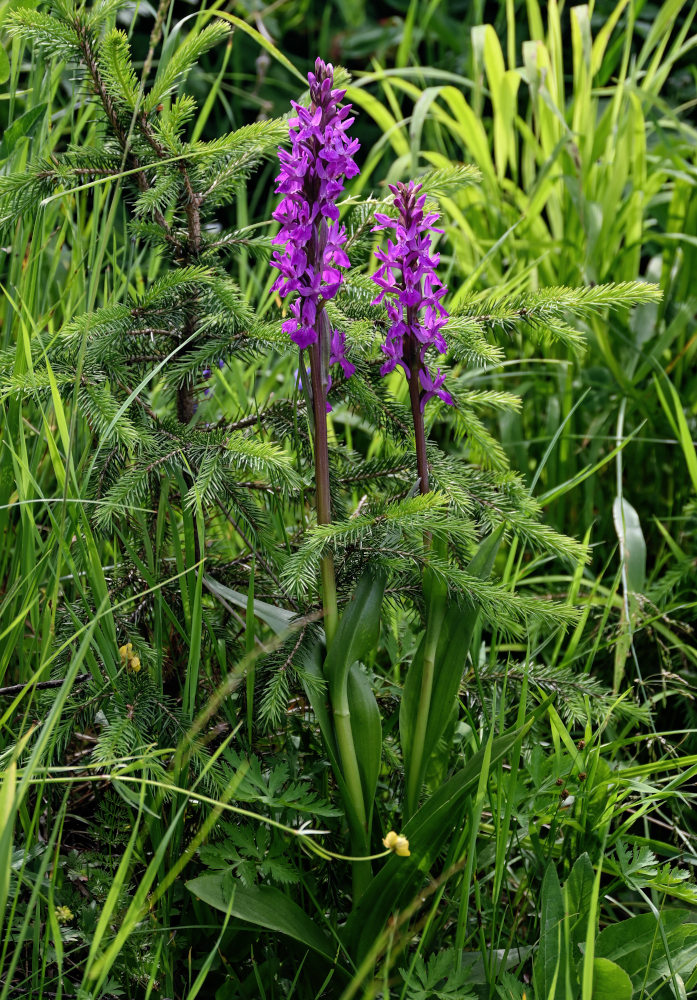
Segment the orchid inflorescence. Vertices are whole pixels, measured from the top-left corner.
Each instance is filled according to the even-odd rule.
[[[298,296],[290,307],[291,316],[281,327],[302,350],[318,341],[319,314],[325,303],[335,297],[344,278],[339,268],[349,268],[350,262],[344,248],[347,233],[340,223],[336,200],[343,190],[345,178],[351,178],[360,172],[353,158],[359,147],[358,140],[349,138],[348,130],[354,119],[350,114],[351,106],[340,103],[345,94],[344,90],[333,89],[334,67],[317,58],[314,73],[308,73],[311,102],[309,109],[292,102],[297,115],[289,120],[290,151],[279,149],[281,170],[277,178],[277,193],[284,195],[273,216],[282,225],[273,242],[284,245],[282,250],[275,251],[271,263],[280,273],[271,289],[282,295],[297,291]],[[354,372],[353,366],[345,359],[345,336],[339,331],[333,331],[331,337],[332,361],[341,363],[347,377]]]
[[[383,348],[387,358],[381,369],[381,374],[387,374],[400,364],[409,380],[413,370],[417,370],[422,392],[420,405],[422,412],[427,401],[436,395],[451,406],[454,401],[443,385],[445,378],[438,368],[434,377],[425,361],[426,352],[432,346],[442,355],[448,348],[441,331],[449,316],[440,301],[448,291],[436,274],[440,254],[431,252],[431,233],[443,233],[432,225],[440,218],[436,213],[424,214],[425,195],[417,195],[422,186],[411,181],[388,186],[394,195],[394,204],[398,211],[397,220],[383,213],[375,213],[375,231],[394,228],[396,240],[388,239],[386,252],[379,248],[375,253],[381,263],[372,279],[382,290],[372,302],[377,305],[387,298],[386,309],[392,323]]]

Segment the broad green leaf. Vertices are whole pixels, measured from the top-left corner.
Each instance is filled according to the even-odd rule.
[[[407,788],[411,783],[410,773],[417,766],[420,774],[413,780],[415,788],[420,789],[430,758],[447,723],[462,676],[467,655],[467,648],[458,638],[458,623],[473,624],[477,614],[473,608],[467,613],[456,605],[448,610],[441,625],[435,652],[433,686],[428,709],[428,717],[423,745],[419,750],[418,763],[414,758],[418,715],[424,704],[423,683],[425,651],[428,643],[428,632],[423,636],[406,676],[401,699],[399,720],[400,736]]]
[[[613,521],[620,545],[620,552],[626,578],[625,588],[629,612],[629,621],[626,620],[625,608],[622,609],[622,628],[615,646],[613,680],[613,691],[619,691],[625,672],[625,663],[631,647],[632,639],[631,622],[638,610],[638,599],[636,595],[643,593],[645,587],[646,567],[646,545],[637,512],[624,498],[616,497],[613,506]]]
[[[272,605],[254,598],[254,615],[266,624],[278,635],[287,632],[297,614],[284,608]],[[248,601],[248,595],[230,588],[210,576],[206,575],[203,581],[208,590],[215,596],[247,611]]]
[[[7,128],[0,143],[0,160],[7,159],[12,153],[21,139],[30,137],[38,127],[45,114],[47,107],[47,103],[42,103],[24,113]]]
[[[343,795],[343,791],[337,748],[332,725],[326,690],[326,682],[324,678],[322,667],[322,657],[323,647],[318,643],[300,652],[303,671],[309,678],[303,678],[303,685],[326,746],[332,767],[335,772]]]
[[[407,675],[408,691],[400,706],[400,737],[405,765],[406,784],[403,805],[404,819],[411,817],[417,808],[429,754],[426,737],[432,708],[434,687],[448,635],[445,619],[448,608],[448,588],[445,580],[426,566],[422,582],[426,611],[426,628],[415,657]],[[445,544],[442,540],[434,544],[434,549],[441,558],[445,558]],[[462,668],[458,651],[457,657],[461,674]]]
[[[509,163],[515,170],[515,134],[514,123],[516,111],[516,97],[521,77],[516,71],[506,70],[502,49],[494,28],[490,25],[484,25],[483,55],[494,113],[494,146],[497,175],[501,183]]]
[[[606,958],[595,958],[593,965],[593,977],[592,1000],[632,1000],[632,983],[628,975],[620,966]]]
[[[533,964],[533,981],[536,996],[551,1000],[555,999],[557,986],[564,983],[564,962],[565,956],[563,946],[564,941],[563,926],[565,912],[561,888],[554,863],[549,863],[543,879],[541,893],[541,918],[539,947]]]
[[[314,684],[303,678],[303,686],[320,729],[326,750],[343,803],[347,821],[353,837],[365,836],[365,832],[354,807],[342,773],[330,710],[328,704],[325,679],[323,673],[321,660],[323,647],[318,644],[302,653],[302,665],[306,675],[314,680]]]
[[[375,575],[367,572],[362,576],[342,614],[324,664],[324,676],[328,682],[331,722],[325,740],[332,756],[332,764],[337,779],[341,779],[341,791],[352,834],[352,854],[368,853],[368,838],[381,750],[381,729],[379,712],[366,678],[361,678],[357,662],[367,658],[375,649],[379,635],[382,598],[386,581],[385,574],[380,571]],[[349,676],[355,665],[354,681],[349,694]],[[358,714],[358,720],[353,719],[354,708]]]
[[[201,876],[187,882],[186,886],[189,891],[210,906],[257,926],[289,936],[332,962],[337,949],[299,905],[278,889],[266,885],[247,887],[223,872]]]
[[[576,6],[571,9],[571,24],[573,63],[574,95],[572,129],[577,136],[579,144],[592,144],[594,133],[592,119],[594,113],[592,103],[589,77],[591,61],[591,36],[590,13],[586,4]]]
[[[485,129],[480,119],[474,112],[459,89],[449,86],[444,86],[441,92],[442,99],[449,105],[453,118],[449,118],[444,115],[438,116],[443,123],[450,126],[453,132],[459,136],[464,146],[471,154],[486,179],[496,186],[496,178],[494,166],[489,148],[489,144]]]
[[[0,46],[0,84],[4,84],[9,79],[10,71],[10,65],[6,50],[5,50],[4,46]]]
[[[596,958],[607,958],[616,963],[628,974],[636,991],[643,990],[648,997],[659,984],[670,980],[672,966],[673,971],[684,978],[688,978],[697,965],[697,915],[694,910],[676,909],[663,909],[660,915],[663,935],[654,914],[647,913],[621,921],[606,928],[599,935],[596,942]],[[663,934],[667,943],[670,960],[666,954]]]
[[[368,830],[370,832],[371,820],[380,767],[382,748],[382,726],[380,712],[368,678],[355,662],[350,669],[348,680],[348,697],[352,731],[363,791]]]
[[[364,661],[376,648],[379,635],[382,600],[386,579],[382,572],[375,575],[366,572],[360,579],[352,596],[341,615],[336,634],[326,658],[324,666],[324,673],[329,684],[332,701],[345,690],[350,668],[357,661]]]
[[[588,854],[584,853],[577,859],[565,884],[564,889],[566,912],[570,923],[569,934],[570,939],[574,946],[581,944],[585,941],[588,918],[593,891],[595,873]]]

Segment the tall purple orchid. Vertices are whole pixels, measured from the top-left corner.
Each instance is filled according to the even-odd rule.
[[[426,363],[426,352],[432,347],[442,354],[448,349],[441,329],[447,324],[448,314],[440,301],[448,291],[436,274],[440,254],[431,251],[431,233],[443,233],[433,225],[440,217],[435,213],[424,214],[426,195],[417,195],[422,186],[411,181],[390,186],[398,213],[396,220],[382,213],[375,213],[376,224],[374,231],[389,229],[395,230],[395,240],[388,238],[386,252],[378,248],[376,255],[381,263],[372,278],[381,290],[372,303],[378,304],[386,300],[386,309],[391,323],[383,349],[388,358],[380,370],[384,376],[400,364],[408,379],[415,432],[420,488],[425,493],[429,490],[423,414],[426,403],[436,395],[451,406],[455,402],[444,386],[445,377],[438,367],[434,375]]]
[[[325,304],[336,296],[343,279],[341,268],[349,267],[349,259],[345,251],[346,231],[339,221],[339,211],[336,203],[344,188],[344,179],[354,177],[359,171],[353,158],[359,148],[358,141],[349,137],[348,131],[354,119],[350,114],[351,106],[341,104],[346,91],[333,88],[334,68],[317,58],[314,72],[308,74],[311,101],[308,109],[292,101],[296,115],[289,120],[290,151],[279,149],[280,170],[275,191],[283,196],[273,216],[282,226],[273,241],[284,248],[274,252],[271,263],[280,273],[271,289],[282,295],[298,293],[290,307],[290,316],[281,327],[301,349],[309,348],[314,430],[314,444],[318,523],[331,523],[331,513],[326,412],[330,364],[339,363],[347,378],[355,369],[346,357],[344,333],[331,327]],[[326,636],[330,643],[336,627],[337,612],[333,562],[330,554],[322,560],[322,582]]]
[[[336,202],[344,188],[344,178],[351,178],[360,172],[353,158],[359,148],[358,140],[349,138],[348,129],[355,119],[350,116],[351,105],[340,105],[346,91],[333,88],[334,67],[317,58],[314,73],[309,73],[311,105],[308,109],[292,101],[296,114],[288,123],[292,150],[279,149],[281,170],[277,178],[276,192],[284,196],[272,216],[282,225],[273,243],[283,244],[283,249],[274,253],[271,263],[280,273],[272,289],[282,295],[297,292],[298,296],[291,305],[291,317],[283,323],[283,329],[301,349],[315,345],[321,337],[320,315],[324,304],[337,294],[343,279],[341,269],[351,264],[344,248],[346,233],[340,222]]]

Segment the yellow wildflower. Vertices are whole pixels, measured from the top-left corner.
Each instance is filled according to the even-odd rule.
[[[383,839],[384,846],[395,853],[400,856],[406,857],[410,856],[409,843],[408,839],[402,835],[398,835],[395,831],[390,830]]]
[[[129,642],[119,647],[119,653],[122,663],[122,665],[132,672],[137,673],[141,670],[142,665],[139,657],[133,653],[133,644]]]

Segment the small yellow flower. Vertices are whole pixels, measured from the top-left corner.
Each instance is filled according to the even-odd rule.
[[[405,857],[410,856],[409,843],[408,839],[402,835],[398,835],[395,831],[391,830],[386,835],[383,841],[384,846],[390,850],[394,851],[397,855]]]
[[[74,919],[74,915],[68,906],[58,906],[56,909],[56,917],[59,924],[65,924]]]
[[[132,643],[130,642],[126,644],[119,647],[119,654],[124,665],[127,664],[128,660],[131,658],[133,649]]]
[[[133,644],[129,642],[119,647],[118,651],[122,662],[122,665],[132,672],[137,674],[141,669],[142,665],[139,657],[133,653]]]

